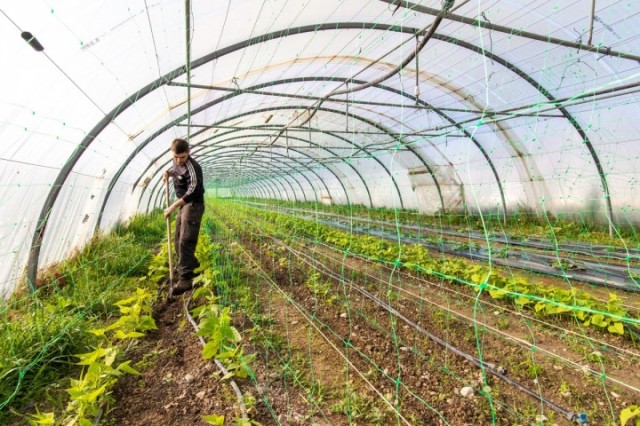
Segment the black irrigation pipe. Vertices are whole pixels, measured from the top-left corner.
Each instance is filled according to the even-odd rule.
[[[482,370],[483,369],[514,387],[544,404],[554,411],[562,415],[570,421],[585,425],[587,424],[587,417],[585,413],[578,413],[566,410],[555,403],[545,398],[516,381],[512,379],[486,363],[442,340],[411,320],[382,300],[368,291],[349,281],[349,286],[373,301],[393,315],[407,323],[419,332],[425,335],[431,340],[448,350],[470,362]],[[304,256],[321,265],[324,269],[323,274],[341,283],[346,284],[345,280],[341,277],[336,275],[322,263],[303,253],[298,252],[298,255]],[[280,242],[280,244],[291,250],[287,244]]]
[[[567,330],[539,320],[533,317],[511,311],[502,306],[489,302],[482,302],[489,306],[520,316],[530,321],[538,322],[546,326],[553,326],[566,332]],[[587,337],[591,341],[598,345],[605,346],[610,348],[618,352],[624,352],[632,356],[637,357],[638,355],[605,342]],[[462,294],[456,291],[428,280],[419,279],[420,284],[426,283],[428,285],[447,291],[452,291],[454,296]],[[633,334],[636,339],[640,341],[640,329],[632,325],[626,325],[630,333]],[[376,263],[375,261],[356,253],[350,253],[351,256],[364,261],[372,263]],[[414,279],[418,278],[406,272],[399,270],[395,271],[399,276],[403,276],[407,278]],[[387,264],[383,263],[378,263],[389,270],[393,270],[393,268]],[[298,239],[306,240],[311,243],[316,243],[312,240],[304,237],[298,237]],[[336,250],[336,248],[325,243],[324,246],[332,250]]]
[[[283,294],[286,302],[291,304],[309,324],[311,326],[324,338],[326,342],[342,356],[345,360],[375,392],[380,396],[384,403],[388,405],[395,413],[396,416],[403,420],[405,424],[410,424],[394,406],[382,395],[380,391],[371,384],[367,379],[364,373],[357,369],[350,360],[337,349],[336,345],[330,341],[313,321],[314,319],[321,324],[325,328],[329,328],[333,333],[342,343],[346,343],[346,341],[338,336],[336,334],[333,330],[321,321],[314,315],[309,314],[307,310],[298,302],[285,293],[262,268],[250,254],[243,249],[243,251],[247,254],[258,269],[259,273],[263,274],[266,279],[274,283],[279,292]],[[268,237],[263,234],[259,234],[249,231],[250,234],[275,239],[274,237]],[[247,220],[243,220],[246,224],[253,225],[253,222]],[[361,353],[358,349],[354,347],[357,353]]]
[[[488,250],[478,248],[461,251],[442,244],[428,243],[421,239],[404,236],[399,237],[397,233],[392,233],[345,225],[330,221],[317,220],[317,222],[336,228],[348,230],[355,233],[374,236],[395,242],[399,240],[406,244],[418,244],[430,249],[436,250],[446,254],[475,260],[488,261],[501,266],[539,273],[560,278],[570,279],[603,287],[613,288],[630,292],[640,292],[640,286],[632,280],[627,279],[629,273],[626,266],[614,266],[591,262],[569,263],[568,267],[560,270],[550,265],[559,260],[564,262],[567,259],[557,256],[527,253],[522,251],[518,254],[511,250],[508,258],[500,258],[495,255],[490,255]],[[637,268],[632,271],[640,274]]]
[[[237,398],[242,414],[242,419],[248,419],[249,417],[247,413],[246,407],[244,403],[243,395],[238,386],[232,378],[229,383],[233,389],[236,394]],[[188,320],[197,332],[198,329],[198,325],[195,321],[191,315],[189,311],[189,306],[193,292],[188,298],[183,305],[185,314],[186,314]],[[219,370],[223,373],[224,376],[228,375],[229,373],[221,362],[216,358],[214,358],[214,361]],[[202,336],[198,336],[200,343],[204,346],[207,344]]]
[[[493,242],[536,249],[567,252],[575,254],[631,261],[640,261],[640,250],[632,248],[624,249],[601,244],[590,244],[574,241],[570,243],[553,245],[543,239],[537,238],[529,238],[525,240],[520,240],[516,238],[494,234],[487,237]],[[486,241],[485,234],[475,231],[470,231],[466,233],[457,232],[448,227],[438,229],[427,226],[423,226],[368,219],[361,217],[346,216],[341,214],[296,208],[277,206],[281,210],[297,211],[315,215],[342,218],[346,221],[354,221],[396,228],[397,227],[418,231],[424,231],[436,235],[443,235]],[[248,202],[243,202],[244,204],[267,207],[273,209],[268,203]]]
[[[322,220],[315,217],[308,217],[286,212],[287,207],[278,212],[294,217],[314,220],[324,225],[364,235],[370,235],[396,242],[400,239],[401,243],[412,244],[418,244],[430,249],[454,256],[483,261],[491,260],[494,264],[506,267],[519,269],[565,279],[571,279],[589,284],[631,292],[640,292],[640,287],[637,282],[630,278],[630,272],[640,274],[640,269],[621,265],[608,265],[601,263],[583,261],[577,262],[570,261],[567,267],[559,270],[551,265],[559,260],[566,261],[566,257],[530,253],[523,251],[510,250],[509,255],[510,259],[491,255],[488,250],[479,248],[460,251],[449,245],[427,242],[420,238],[416,238],[383,231],[352,225],[353,218],[348,218],[348,223],[342,223],[338,221]],[[321,212],[307,212],[315,215],[322,214]],[[461,234],[460,236],[469,237]]]

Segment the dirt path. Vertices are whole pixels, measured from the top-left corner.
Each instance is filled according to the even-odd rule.
[[[142,372],[142,376],[126,376],[120,379],[113,393],[115,409],[108,414],[106,424],[134,426],[165,426],[169,425],[180,426],[207,425],[201,416],[210,414],[223,415],[227,418],[239,417],[240,413],[234,411],[235,395],[228,384],[219,380],[220,375],[216,367],[212,362],[204,360],[201,355],[202,347],[184,313],[183,301],[181,299],[172,303],[160,302],[155,308],[154,316],[158,329],[148,333],[132,351],[130,357],[138,370]]]

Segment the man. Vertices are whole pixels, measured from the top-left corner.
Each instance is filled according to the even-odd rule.
[[[190,148],[188,142],[182,139],[175,139],[170,146],[173,156],[173,167],[163,174],[163,180],[167,185],[168,177],[172,178],[176,195],[178,199],[164,211],[165,218],[169,218],[175,210],[179,209],[176,221],[174,242],[177,255],[177,274],[178,281],[171,287],[170,296],[177,296],[193,288],[193,279],[196,275],[195,271],[200,265],[195,255],[201,221],[204,211],[204,194],[203,175],[201,167],[190,155]]]

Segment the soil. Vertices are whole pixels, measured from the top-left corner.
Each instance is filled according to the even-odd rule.
[[[406,273],[323,247],[289,240],[284,244],[272,236],[252,234],[250,227],[226,217],[233,238],[221,242],[221,250],[232,252],[248,290],[244,294],[256,309],[235,309],[234,325],[244,337],[245,354],[256,354],[252,379],[235,379],[242,392],[255,398],[255,404],[249,404],[250,418],[263,425],[282,424],[300,425],[395,424],[436,425],[534,424],[544,415],[544,424],[568,425],[572,423],[559,414],[541,406],[540,402],[434,342],[424,331],[497,369],[507,368],[509,377],[566,410],[590,412],[590,424],[605,424],[624,407],[637,401],[638,392],[615,384],[616,380],[636,388],[640,387],[637,347],[622,337],[600,334],[590,329],[578,329],[576,335],[560,331],[567,324],[537,321],[534,315],[474,294],[470,289],[427,279],[419,274]],[[123,425],[205,425],[202,415],[224,415],[226,425],[240,416],[235,394],[212,362],[202,360],[200,343],[186,317],[182,299],[173,303],[159,302],[154,313],[158,330],[148,333],[129,354],[142,375],[122,377],[114,391],[114,407],[104,424]],[[606,370],[606,380],[580,371],[583,365],[597,372]],[[475,396],[461,396],[462,387],[473,387]],[[389,304],[404,317],[392,316],[384,305]],[[597,350],[604,354],[601,360],[589,356]],[[379,303],[364,295],[364,291],[379,299]],[[316,288],[309,281],[317,273]],[[589,347],[587,337],[598,343]]]
[[[199,424],[206,425],[201,416],[215,414],[231,418],[240,414],[235,406],[235,395],[228,384],[219,380],[220,373],[212,362],[204,360],[201,355],[202,347],[193,329],[185,317],[183,299],[169,304],[164,300],[155,306],[154,317],[158,329],[149,332],[129,354],[132,363],[142,374],[138,376],[126,376],[120,379],[113,393],[115,407],[107,416],[106,424],[121,425],[161,425],[190,426]]]

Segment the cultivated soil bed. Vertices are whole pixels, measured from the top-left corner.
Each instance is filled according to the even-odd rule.
[[[624,407],[638,402],[640,383],[637,348],[630,340],[588,328],[563,327],[562,321],[540,320],[529,311],[518,311],[512,305],[481,296],[462,286],[428,279],[422,274],[407,273],[353,256],[347,256],[322,245],[291,241],[286,243],[222,214],[220,222],[230,227],[213,236],[231,256],[245,288],[233,293],[234,325],[243,335],[245,354],[255,354],[253,378],[235,380],[248,402],[250,418],[260,424],[327,425],[368,424],[463,425],[572,424],[569,420],[540,402],[536,394],[567,411],[588,412],[590,424],[610,424]],[[142,375],[122,378],[114,391],[115,407],[108,415],[106,425],[205,425],[202,415],[225,415],[225,424],[231,425],[241,415],[235,394],[214,363],[202,359],[200,343],[185,315],[183,299],[173,303],[159,302],[154,313],[158,329],[146,335],[130,353]],[[451,347],[479,360],[533,392],[532,396],[451,351]],[[473,396],[462,396],[461,389],[473,388]],[[452,346],[448,349],[435,342],[434,338]]]

